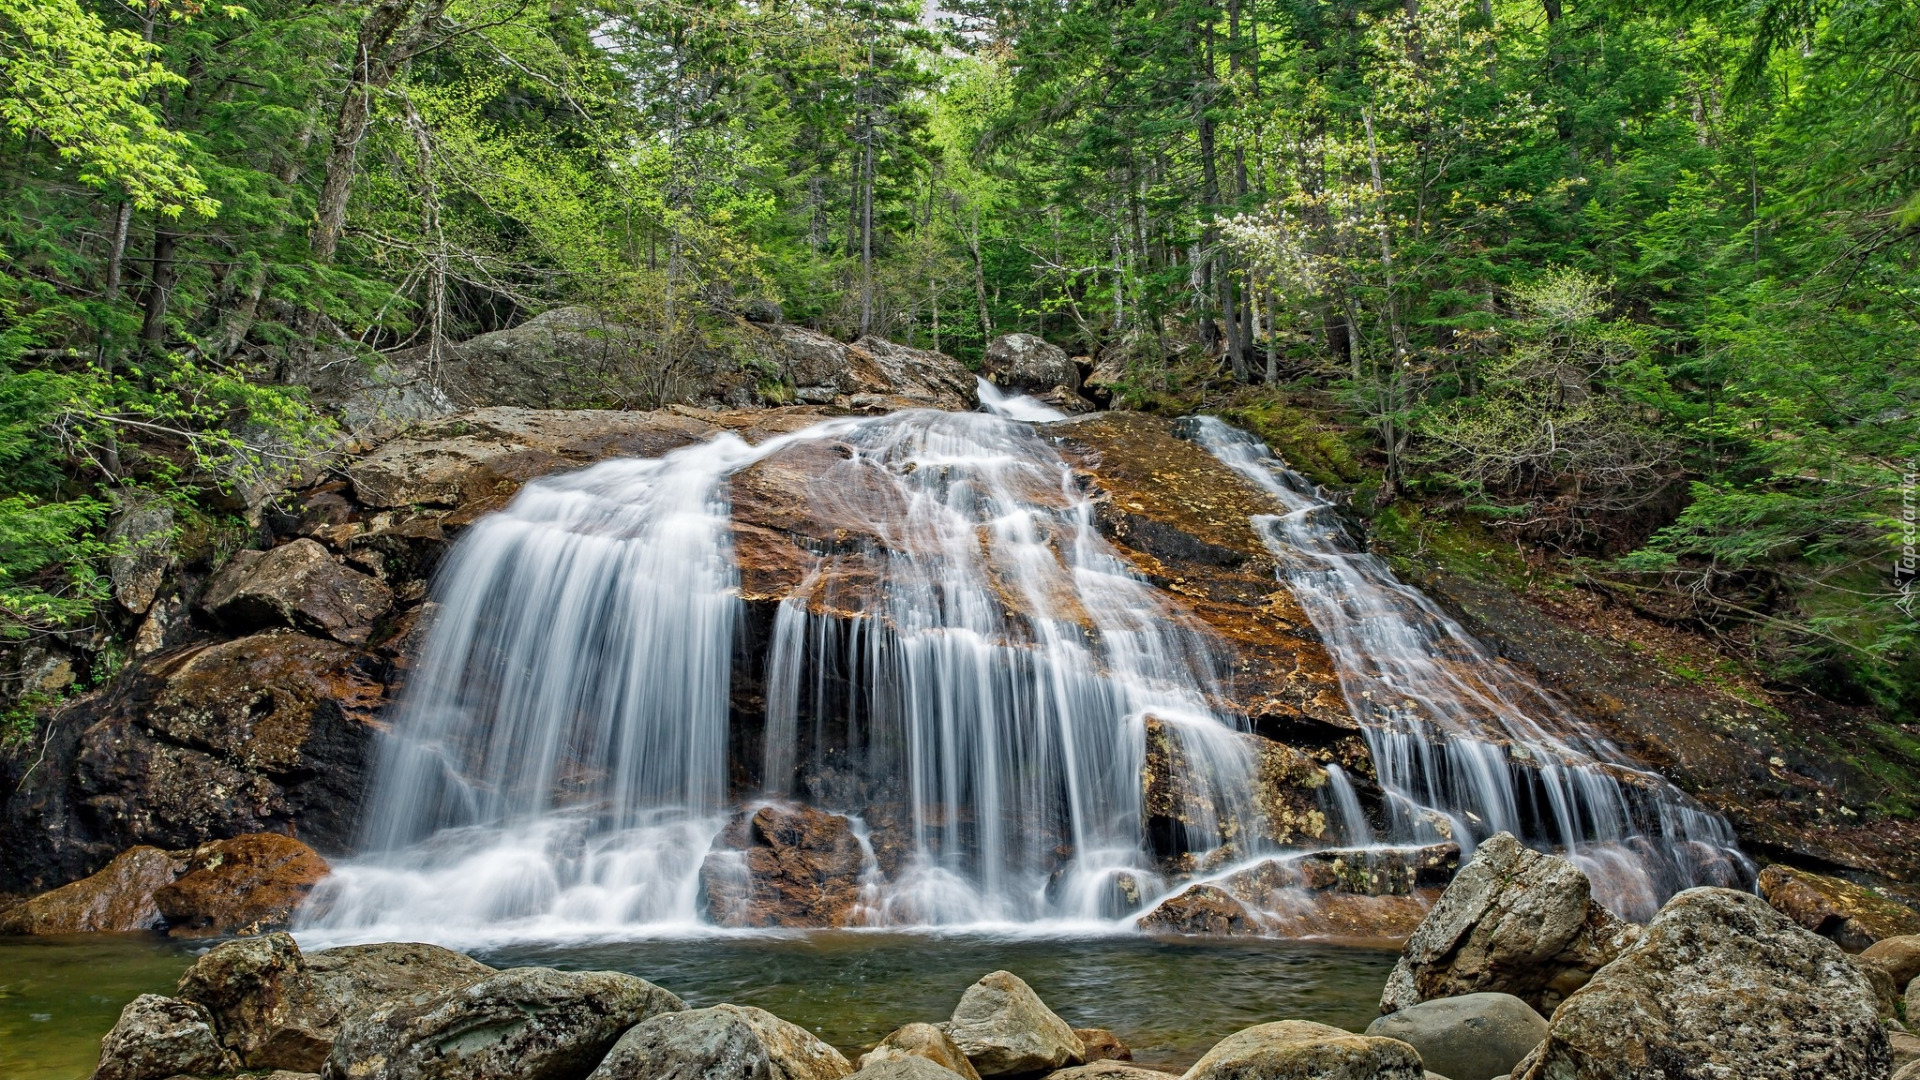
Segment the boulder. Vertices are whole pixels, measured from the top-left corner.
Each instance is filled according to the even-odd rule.
[[[369,575],[345,567],[315,540],[301,538],[267,551],[241,551],[209,582],[200,602],[203,609],[227,626],[248,630],[280,625],[317,633],[348,644],[365,644],[376,620],[393,606],[393,594],[384,583]]]
[[[845,400],[833,404],[869,411],[883,411],[906,407],[932,408],[948,411],[969,411],[978,405],[975,377],[957,359],[940,352],[917,349],[870,336],[859,338],[846,348],[852,380],[845,390]]]
[[[1898,1070],[1891,1080],[1920,1080],[1920,1062],[1912,1062]]]
[[[1424,1073],[1418,1053],[1409,1045],[1393,1039],[1353,1034],[1334,1027],[1302,1021],[1283,1021],[1260,1025],[1235,1033],[1218,1043],[1184,1074],[1184,1080],[1423,1080]]]
[[[214,839],[267,831],[291,833],[326,854],[347,850],[355,838],[355,815],[368,778],[377,713],[385,698],[385,662],[369,652],[291,631],[276,630],[231,641],[195,644],[137,660],[106,692],[76,701],[52,729],[43,762],[7,797],[0,818],[0,891],[37,891],[85,877],[136,844],[177,851]]]
[[[1868,981],[1874,993],[1880,1015],[1883,1020],[1894,1020],[1898,1014],[1901,991],[1884,965],[1878,961],[1867,959],[1861,956],[1849,954],[1848,959]]]
[[[1513,1080],[1632,1080],[1725,1077],[1842,1077],[1883,1080],[1892,1073],[1889,1044],[1868,982],[1833,943],[1801,928],[1754,895],[1720,888],[1696,888],[1677,895],[1657,914],[1640,940],[1573,994],[1553,1014],[1546,1040],[1512,1072]]]
[[[665,1013],[639,1023],[622,1035],[591,1075],[591,1080],[838,1080],[854,1071],[845,1058],[837,1051],[801,1028],[760,1009],[723,1004],[709,1008]]]
[[[186,872],[169,884],[155,890],[153,897],[173,936],[199,936],[258,933],[287,926],[294,911],[312,889],[331,870],[326,861],[305,844],[279,833],[258,833],[202,844],[186,856]]]
[[[111,553],[108,568],[114,599],[129,612],[136,615],[145,614],[153,605],[160,592],[167,571],[174,561],[175,514],[172,507],[164,500],[155,499],[129,506],[117,515],[107,535]]]
[[[92,1080],[162,1080],[179,1075],[206,1077],[235,1073],[239,1063],[216,1040],[209,1014],[199,1004],[147,993],[125,1006],[116,1024],[102,1041],[101,1057]]]
[[[989,343],[983,358],[983,365],[990,381],[998,386],[1024,393],[1045,393],[1062,386],[1070,392],[1078,389],[1080,376],[1076,365],[1065,351],[1032,334],[1013,333],[999,336]]]
[[[87,932],[126,932],[155,929],[163,924],[162,916],[153,899],[154,890],[173,882],[182,865],[174,855],[152,846],[134,846],[116,857],[104,869],[88,877],[43,894],[0,913],[0,935],[69,934]]]
[[[1100,1061],[1132,1061],[1132,1049],[1112,1030],[1097,1028],[1075,1028],[1074,1032],[1081,1042],[1083,1049],[1082,1060],[1090,1065]]]
[[[764,806],[747,815],[737,816],[721,834],[701,867],[700,879],[710,917],[718,925],[730,927],[827,927],[848,925],[858,898],[865,854],[848,818],[804,806]]]
[[[1501,833],[1484,842],[1409,938],[1381,999],[1381,1013],[1392,1013],[1422,1001],[1484,991],[1513,994],[1544,1013],[1549,1011],[1631,944],[1639,931],[1591,900],[1590,883],[1582,872],[1565,859],[1528,850],[1509,834]]]
[[[1373,1021],[1366,1030],[1367,1035],[1397,1039],[1416,1048],[1424,1067],[1456,1080],[1484,1080],[1507,1073],[1547,1036],[1548,1021],[1518,997],[1499,993],[1476,993],[1421,1002]]]
[[[494,969],[450,950],[419,943],[391,943],[344,947],[303,955],[289,934],[278,933],[226,943],[205,954],[181,977],[176,994],[207,1007],[225,1045],[237,1053],[245,1067],[315,1072],[322,1067],[346,1018],[416,995],[465,987],[494,973]]]
[[[1060,1070],[1048,1074],[1048,1080],[1167,1080],[1170,1074],[1112,1059],[1102,1059],[1083,1065]]]
[[[1849,952],[1860,952],[1883,938],[1920,934],[1920,913],[1869,889],[1846,881],[1777,864],[1766,867],[1759,876],[1759,890],[1771,905],[1807,929],[1833,939]]]
[[[880,1060],[850,1075],[861,1080],[953,1080],[958,1074],[927,1059],[915,1056],[906,1055]]]
[[[1878,940],[1861,954],[1862,958],[1876,961],[1886,970],[1898,988],[1903,989],[1916,978],[1920,978],[1920,935],[1902,935]]]
[[[517,968],[495,973],[465,987],[409,997],[348,1017],[338,1033],[321,1074],[327,1080],[574,1080],[590,1073],[627,1029],[656,1014],[681,1011],[685,1006],[672,994],[637,977],[613,972],[562,972],[545,968]]]
[[[1221,936],[1258,935],[1265,929],[1262,921],[1240,901],[1218,886],[1197,884],[1164,901],[1135,922],[1138,927],[1151,933]]]
[[[1084,1048],[1072,1027],[1050,1010],[1024,981],[1006,971],[996,971],[981,978],[963,993],[946,1032],[983,1077],[1008,1076],[1050,1071],[1083,1061]]]
[[[1904,997],[1905,1011],[1909,1024],[1920,1026],[1920,976],[1908,984]]]
[[[890,1059],[909,1056],[926,1059],[969,1080],[980,1080],[979,1074],[963,1052],[942,1028],[932,1024],[917,1022],[905,1025],[890,1033],[872,1050],[862,1056],[857,1064],[861,1070]]]
[[[1905,1031],[1889,1030],[1888,1036],[1893,1070],[1897,1073],[1916,1062],[1920,1062],[1920,1037]]]

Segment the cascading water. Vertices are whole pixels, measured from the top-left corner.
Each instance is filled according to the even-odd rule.
[[[1179,743],[1191,796],[1184,845],[1204,852],[1237,835],[1244,854],[1260,832],[1244,723],[1215,709],[1222,649],[1128,566],[1096,532],[1092,504],[1066,463],[1030,425],[1001,415],[916,412],[829,422],[752,447],[730,435],[650,461],[617,461],[529,485],[507,509],[476,524],[439,576],[430,637],[395,715],[368,812],[368,854],[345,863],[313,894],[302,925],[322,937],[558,937],[699,924],[701,864],[734,799],[789,800],[865,815],[870,857],[892,863],[871,881],[860,917],[867,925],[950,925],[1114,918],[1164,885],[1146,845],[1141,778],[1150,719]],[[780,454],[831,449],[806,482],[807,500],[862,541],[829,546],[774,610],[763,659],[764,735],[756,791],[729,791],[730,684],[745,611],[729,524],[729,476]],[[989,401],[1005,411],[1046,419],[1037,403]]]
[[[1740,852],[1730,827],[1663,779],[1639,768],[1570,713],[1553,693],[1497,658],[1425,596],[1397,580],[1385,563],[1353,542],[1335,507],[1256,439],[1212,417],[1183,421],[1192,440],[1276,499],[1285,512],[1254,519],[1286,582],[1327,644],[1352,713],[1363,729],[1389,809],[1388,842],[1408,844],[1453,839],[1468,853],[1477,841],[1500,831],[1568,852],[1594,882],[1596,898],[1620,914],[1644,920],[1672,893],[1697,884],[1738,885],[1751,879],[1751,865]],[[1339,775],[1335,789],[1352,790]]]

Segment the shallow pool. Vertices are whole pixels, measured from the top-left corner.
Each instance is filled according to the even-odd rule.
[[[758,1006],[807,1027],[852,1056],[902,1023],[945,1020],[965,987],[985,972],[1004,968],[1026,979],[1055,1011],[1075,1026],[1112,1028],[1134,1048],[1137,1062],[1173,1068],[1188,1065],[1222,1036],[1253,1024],[1280,1019],[1310,1019],[1358,1031],[1370,1020],[1396,954],[1380,949],[1288,941],[1167,941],[1141,937],[1045,938],[859,932],[505,946],[476,950],[473,955],[496,966],[543,965],[567,969],[613,969],[647,977],[697,1006],[725,1002]],[[0,1076],[12,1080],[81,1080],[91,1071],[99,1042],[125,1002],[142,992],[167,992],[196,950],[149,936],[97,935],[62,939],[0,939]]]

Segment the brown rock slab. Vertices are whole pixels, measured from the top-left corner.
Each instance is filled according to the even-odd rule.
[[[1759,876],[1759,890],[1769,903],[1802,927],[1831,938],[1850,952],[1860,952],[1881,939],[1920,934],[1920,913],[1863,886],[1779,864],[1766,867]]]
[[[286,926],[295,910],[311,890],[331,870],[327,862],[303,843],[278,833],[259,833],[203,844],[186,856],[187,870],[173,882],[154,891],[154,900],[174,936],[205,936],[225,934],[256,934]]]
[[[155,929],[164,923],[153,898],[154,890],[172,883],[182,864],[175,855],[150,846],[134,846],[116,857],[104,869],[88,877],[43,894],[0,913],[0,935],[33,935],[93,932],[126,932]]]
[[[245,630],[284,626],[320,634],[348,644],[365,644],[376,620],[393,606],[393,595],[386,585],[373,576],[345,567],[315,540],[300,538],[265,552],[245,551],[236,553],[225,568],[211,580],[200,601],[202,608],[227,625]]]
[[[710,915],[718,925],[734,927],[827,927],[848,925],[857,899],[865,856],[848,818],[803,806],[765,806],[728,824],[702,866],[700,877]]]
[[[1075,1028],[1074,1033],[1081,1041],[1083,1049],[1082,1057],[1084,1062],[1091,1064],[1101,1061],[1131,1061],[1133,1057],[1131,1048],[1112,1030],[1100,1028]]]
[[[1240,936],[1257,935],[1264,932],[1264,922],[1243,903],[1217,885],[1197,884],[1164,901],[1135,922],[1138,927],[1151,933],[1218,936]]]
[[[1879,940],[1865,949],[1861,954],[1862,958],[1878,962],[1888,973],[1897,987],[1903,989],[1916,978],[1920,978],[1920,935],[1900,935]]]

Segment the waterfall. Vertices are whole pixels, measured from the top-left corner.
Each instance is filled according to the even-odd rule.
[[[1241,836],[1235,855],[1251,853],[1261,831],[1244,720],[1216,708],[1230,651],[1143,579],[1096,531],[1093,501],[1046,438],[1011,416],[914,411],[867,419],[837,419],[751,447],[731,434],[651,460],[622,460],[535,482],[464,536],[436,580],[429,638],[392,717],[367,814],[367,848],[316,889],[302,926],[324,936],[549,937],[700,925],[699,865],[733,804],[794,799],[852,816],[887,873],[860,908],[868,925],[968,925],[1116,919],[1167,886],[1147,838],[1142,786],[1149,722],[1158,724],[1190,767],[1179,778],[1184,848],[1204,854]],[[789,455],[803,464],[805,507],[851,539],[822,544],[805,575],[767,611],[763,646],[753,639],[732,533],[731,478]],[[763,716],[730,713],[739,672],[760,672]],[[751,719],[764,740],[750,764],[730,757],[729,730]],[[1003,412],[1040,417],[1037,402],[997,402]]]
[[[1505,830],[1537,846],[1561,849],[1590,875],[1597,899],[1619,914],[1644,920],[1672,893],[1698,884],[1739,885],[1753,874],[1728,824],[1657,775],[1640,768],[1571,713],[1554,693],[1496,657],[1427,597],[1396,579],[1383,560],[1365,551],[1349,534],[1336,508],[1253,437],[1209,416],[1182,422],[1187,436],[1274,498],[1284,512],[1254,520],[1279,566],[1279,572],[1326,643],[1352,714],[1362,727],[1389,808],[1388,841],[1399,844],[1454,839],[1467,854],[1478,840]]]

